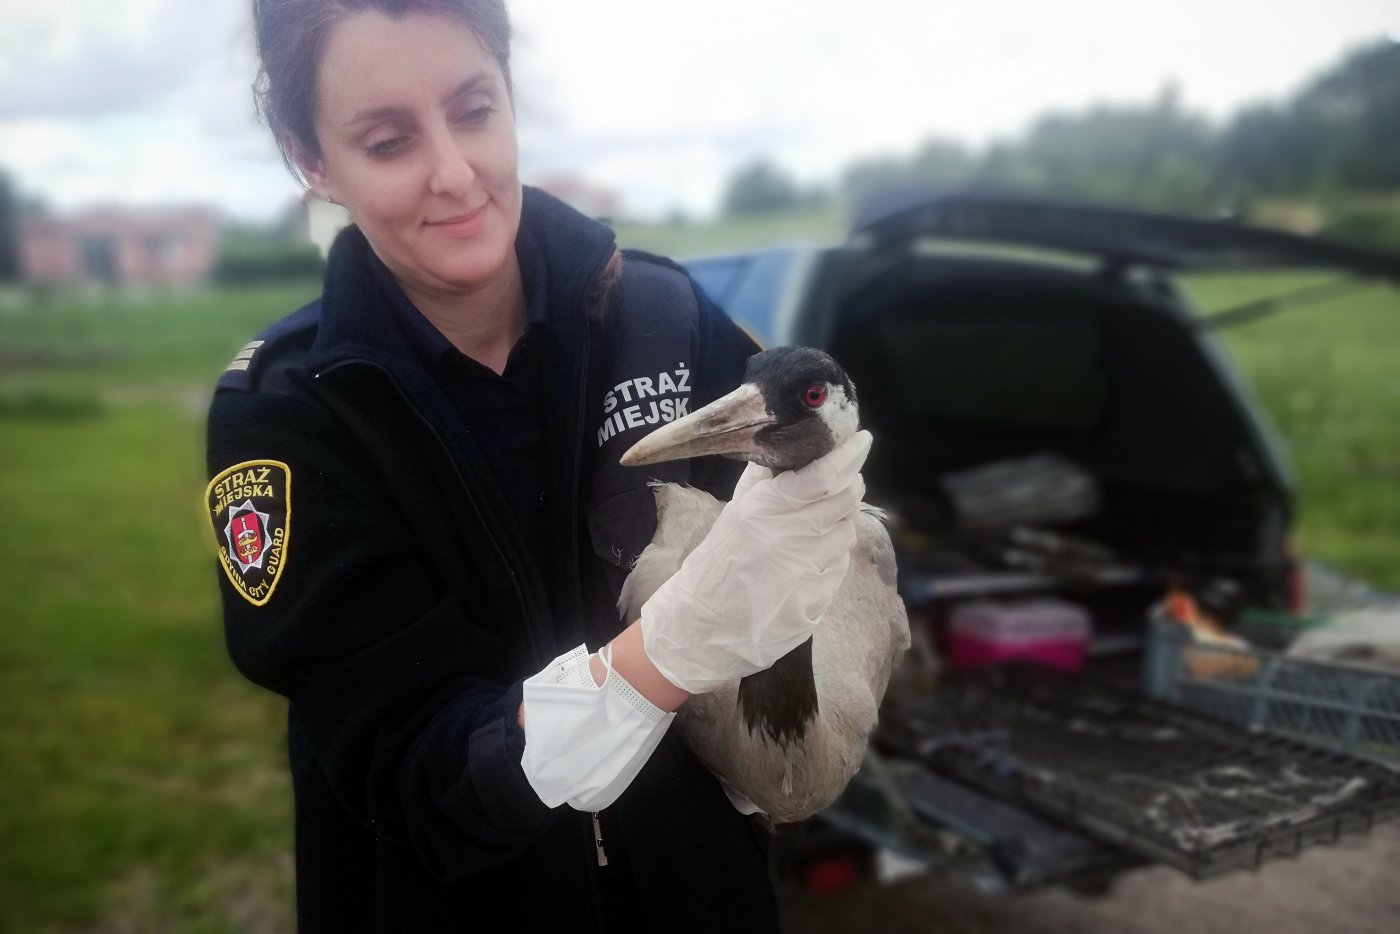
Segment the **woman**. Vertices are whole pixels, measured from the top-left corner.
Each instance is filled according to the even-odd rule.
[[[284,153],[316,194],[345,206],[355,222],[332,247],[322,296],[247,345],[220,380],[209,418],[209,511],[220,550],[227,640],[233,660],[250,679],[289,698],[289,742],[296,807],[298,917],[303,931],[572,930],[774,930],[776,913],[764,862],[745,818],[666,726],[689,694],[760,669],[809,636],[843,571],[867,439],[778,479],[755,470],[720,520],[732,529],[753,520],[753,502],[782,495],[793,515],[765,521],[791,553],[812,556],[804,570],[774,563],[771,578],[802,599],[774,600],[760,612],[736,615],[719,592],[705,607],[660,600],[636,622],[616,619],[616,589],[655,528],[648,478],[685,481],[726,496],[737,479],[733,463],[703,460],[644,471],[618,467],[618,455],[653,425],[701,406],[736,385],[753,345],[672,266],[649,256],[621,257],[608,230],[518,182],[506,15],[501,0],[258,0],[259,104]],[[676,576],[723,582],[727,562],[772,562],[739,546],[688,564]]]

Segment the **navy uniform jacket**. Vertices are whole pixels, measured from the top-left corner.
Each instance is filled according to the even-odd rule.
[[[251,680],[289,698],[289,742],[296,807],[298,913],[302,931],[588,931],[604,929],[599,864],[589,815],[540,803],[519,767],[525,737],[515,722],[523,680],[581,641],[595,648],[623,628],[612,605],[620,581],[655,529],[649,477],[692,483],[727,498],[741,465],[712,458],[639,469],[618,467],[618,456],[653,427],[705,404],[737,385],[754,344],[669,263],[629,253],[607,302],[597,301],[597,283],[616,252],[611,232],[540,192],[526,188],[520,242],[532,244],[526,290],[547,296],[543,376],[548,567],[539,566],[474,440],[388,316],[367,260],[369,244],[351,227],[333,245],[322,297],[280,322],[240,353],[218,384],[209,415],[207,508],[219,548],[227,644],[235,664]],[[716,781],[671,732],[604,820],[605,838],[626,854],[627,883],[648,929],[665,932],[775,930],[776,912],[765,863],[745,818],[732,809]]]

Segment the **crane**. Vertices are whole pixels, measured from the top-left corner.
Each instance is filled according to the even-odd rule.
[[[687,744],[719,779],[736,805],[750,811],[749,803],[778,823],[799,820],[823,808],[838,796],[860,766],[889,678],[910,641],[907,613],[897,593],[894,550],[880,510],[862,505],[850,565],[833,602],[814,635],[768,669],[690,698],[678,712],[676,724]],[[776,472],[804,466],[842,443],[860,428],[856,388],[840,365],[822,350],[783,346],[755,354],[747,363],[743,383],[730,394],[649,434],[623,455],[622,464],[637,466],[705,454],[720,454],[757,463]],[[724,504],[706,492],[675,484],[655,484],[657,530],[624,584],[618,602],[625,619],[637,619],[642,606],[708,532]]]

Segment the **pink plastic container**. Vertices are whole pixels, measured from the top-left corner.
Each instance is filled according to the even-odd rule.
[[[1027,662],[1067,671],[1077,671],[1082,668],[1091,630],[1088,612],[1081,607],[1064,601],[1047,598],[1022,602],[973,602],[959,605],[951,611],[948,632],[948,662],[953,668],[973,668],[1010,661]]]

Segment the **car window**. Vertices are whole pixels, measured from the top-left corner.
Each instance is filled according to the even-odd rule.
[[[711,258],[689,261],[685,265],[707,296],[750,333],[769,346],[777,341],[775,315],[785,298],[783,294],[794,253],[790,250],[770,250],[745,256]]]
[[[742,277],[744,268],[750,262],[748,257],[694,260],[683,264],[710,300],[721,307],[726,307],[736,282]]]

